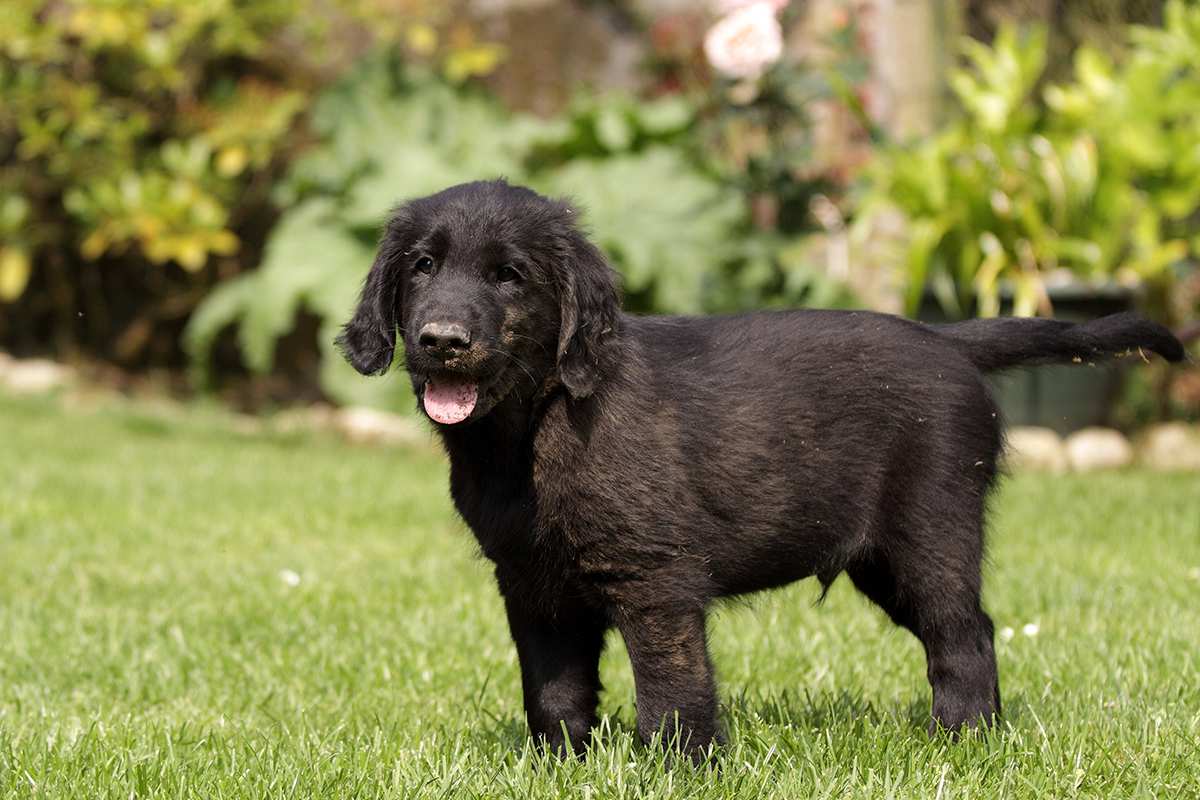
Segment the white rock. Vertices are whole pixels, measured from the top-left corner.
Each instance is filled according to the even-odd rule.
[[[364,407],[341,408],[334,416],[333,424],[336,429],[351,441],[363,443],[392,444],[409,445],[419,443],[427,439],[419,425],[412,419]]]
[[[1073,470],[1082,472],[1126,467],[1133,462],[1133,448],[1125,436],[1113,429],[1097,427],[1091,427],[1079,431],[1067,437],[1065,444],[1068,462]]]
[[[270,423],[273,430],[282,433],[290,433],[308,431],[325,430],[334,427],[337,411],[331,406],[324,403],[317,403],[309,406],[284,410],[270,418]]]
[[[261,418],[247,414],[233,414],[230,419],[230,427],[236,433],[248,436],[253,436],[261,434],[265,428]]]
[[[1006,436],[1005,463],[1009,469],[1020,470],[1042,470],[1058,473],[1066,471],[1068,464],[1066,452],[1061,437],[1054,431],[1048,428],[1018,426],[1008,429]]]
[[[1181,422],[1172,422],[1149,427],[1138,440],[1139,452],[1139,463],[1152,469],[1167,470],[1200,470],[1200,427],[1194,426]]]
[[[70,383],[73,377],[73,371],[67,367],[48,360],[40,359],[16,360],[8,358],[0,373],[0,382],[9,391],[20,394],[41,394],[60,388]]]

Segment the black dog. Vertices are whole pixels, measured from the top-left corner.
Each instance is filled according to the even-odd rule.
[[[1001,447],[1001,424],[981,373],[1020,364],[1089,361],[1142,347],[1178,361],[1183,347],[1165,328],[1128,314],[1077,325],[1045,319],[995,319],[932,327],[874,312],[793,311],[708,318],[639,317],[622,314],[612,269],[578,229],[570,206],[499,181],[460,185],[400,207],[389,222],[354,316],[339,341],[348,359],[365,375],[389,368],[399,329],[414,390],[450,454],[452,498],[494,567],[519,655],[528,722],[536,739],[550,747],[582,750],[597,719],[598,662],[606,629],[616,626],[627,644],[635,675],[639,734],[646,739],[666,724],[693,756],[718,736],[716,691],[706,646],[705,611],[714,599],[774,587],[815,574],[826,587],[841,573],[924,644],[933,693],[931,730],[988,722],[1001,711],[991,623],[980,602],[984,504]]]

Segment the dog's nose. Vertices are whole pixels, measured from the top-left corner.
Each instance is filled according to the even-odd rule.
[[[449,357],[467,349],[470,344],[471,336],[469,330],[457,323],[437,322],[431,322],[424,325],[419,332],[419,344],[426,350],[443,357]]]

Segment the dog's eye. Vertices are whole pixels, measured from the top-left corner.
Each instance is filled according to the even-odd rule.
[[[520,275],[515,268],[508,264],[503,264],[497,268],[495,275],[497,282],[509,282],[518,280]]]
[[[428,274],[432,272],[434,264],[433,260],[427,256],[420,256],[413,265],[415,270],[424,274]]]

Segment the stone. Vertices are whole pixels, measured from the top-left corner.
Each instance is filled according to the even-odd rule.
[[[409,418],[365,407],[347,407],[336,412],[333,419],[333,427],[352,442],[391,445],[414,445],[424,443],[428,437],[417,422]]]
[[[1038,470],[1059,473],[1066,472],[1068,465],[1067,454],[1060,436],[1054,431],[1048,428],[1028,426],[1016,426],[1007,431],[1004,458],[1007,468],[1015,470]]]
[[[262,419],[253,415],[247,414],[238,413],[230,415],[229,424],[232,431],[240,435],[247,436],[256,436],[262,434],[265,429]]]
[[[70,368],[48,360],[40,359],[14,360],[8,358],[0,371],[0,384],[9,391],[18,394],[43,394],[63,387],[71,383],[74,373]]]
[[[1068,462],[1072,470],[1080,472],[1108,469],[1118,469],[1133,464],[1134,454],[1132,446],[1127,438],[1117,430],[1100,427],[1089,427],[1076,432],[1067,437],[1064,443]]]
[[[271,417],[270,421],[272,430],[278,433],[287,434],[301,432],[323,431],[333,428],[338,411],[327,403],[316,403],[308,406],[292,408],[280,412]]]
[[[1181,422],[1172,422],[1149,426],[1138,439],[1138,459],[1140,464],[1149,468],[1159,470],[1200,470],[1200,427]]]

